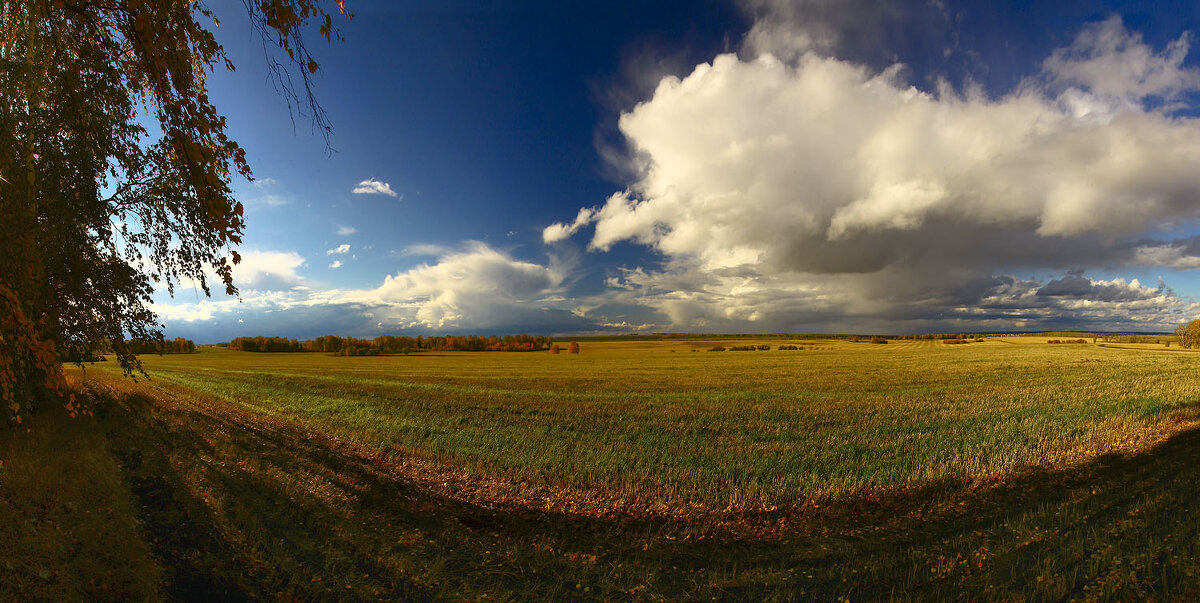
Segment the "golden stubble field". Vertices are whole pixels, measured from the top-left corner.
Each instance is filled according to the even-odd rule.
[[[70,375],[88,412],[74,420],[45,408],[21,431],[0,432],[0,526],[9,537],[0,542],[0,598],[63,600],[134,599],[215,600],[806,600],[1028,600],[1193,600],[1200,595],[1200,430],[1196,430],[1200,355],[1159,345],[1046,344],[1046,338],[995,338],[963,345],[900,341],[883,344],[774,339],[583,343],[581,354],[471,353],[349,358],[310,354],[250,354],[209,348],[196,355],[143,357],[151,378],[132,383],[106,363]],[[702,351],[752,343],[772,346],[768,352]]]
[[[655,514],[756,512],[951,482],[973,487],[1034,468],[1062,467],[1107,453],[1144,447],[1190,425],[1200,416],[1200,355],[1154,345],[1046,344],[1047,338],[1001,337],[954,347],[934,341],[892,341],[885,345],[834,340],[691,341],[585,342],[582,354],[514,353],[433,353],[409,356],[335,357],[318,353],[256,354],[208,348],[196,355],[143,356],[149,378],[141,386],[202,399],[211,398],[363,448],[429,482],[444,484],[462,496],[593,513],[627,512]],[[713,345],[770,344],[770,351],[708,351]],[[113,383],[113,368],[96,364],[87,376]],[[777,350],[790,343],[802,350]]]

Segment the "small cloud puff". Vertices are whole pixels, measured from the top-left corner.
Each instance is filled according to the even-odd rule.
[[[352,193],[359,194],[383,194],[394,198],[400,196],[391,187],[389,183],[384,182],[374,179],[368,179],[360,182],[352,191]]]
[[[349,252],[352,247],[348,244],[342,244],[334,248],[326,251],[326,255],[345,254]]]
[[[403,255],[415,255],[438,256],[446,255],[452,253],[452,249],[443,245],[431,244],[415,244],[404,248]]]
[[[556,223],[547,226],[543,231],[543,241],[547,244],[554,243],[568,238],[577,232],[578,230],[592,221],[595,213],[591,208],[581,208],[572,224]]]
[[[273,192],[279,182],[272,178],[266,177],[264,178],[255,179],[252,183],[253,188],[261,192],[256,196],[252,196],[246,201],[249,206],[263,206],[272,208],[289,204],[290,200]]]
[[[348,236],[353,234],[356,232],[356,228],[349,226],[343,225],[339,225],[336,230],[336,233],[340,236]]]
[[[339,260],[335,260],[335,261],[331,263],[328,267],[332,269],[336,269],[342,267],[343,263]]]

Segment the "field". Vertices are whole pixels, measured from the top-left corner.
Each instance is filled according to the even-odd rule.
[[[828,340],[764,340],[771,351],[707,352],[718,341],[585,342],[581,355],[534,353],[453,353],[351,358],[311,354],[252,354],[211,348],[194,355],[143,357],[150,377],[131,384],[105,363],[73,376],[96,406],[101,424],[161,565],[165,591],[181,599],[234,592],[250,597],[270,596],[371,598],[421,594],[441,597],[646,598],[940,597],[967,592],[990,598],[1117,598],[1195,596],[1200,567],[1200,516],[1191,505],[1200,471],[1200,355],[1152,344],[1046,344],[1046,338],[1002,337],[964,345],[903,341],[880,345]]]
[[[454,353],[401,357],[348,358],[314,354],[251,354],[214,350],[195,356],[147,357],[152,386],[213,397],[377,452],[385,459],[428,462],[443,467],[446,476],[513,496],[607,509],[616,506],[752,511],[949,480],[980,483],[1024,467],[1062,462],[1143,442],[1194,416],[1200,395],[1200,368],[1191,354],[1118,351],[1090,346],[1015,344],[1000,340],[954,347],[934,342],[896,342],[882,347],[865,343],[800,341],[801,351],[707,352],[713,343],[593,343],[581,355]]]

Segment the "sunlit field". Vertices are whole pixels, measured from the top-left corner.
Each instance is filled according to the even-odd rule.
[[[842,599],[1194,599],[1200,595],[1200,508],[1195,503],[1200,474],[1199,355],[1161,344],[1047,344],[1047,338],[995,338],[964,344],[900,341],[878,344],[825,340],[582,342],[582,353],[443,353],[382,357],[335,357],[317,353],[255,354],[208,348],[197,354],[142,357],[150,377],[132,383],[106,362],[69,374],[88,413],[74,419],[51,414],[1,438],[0,506],[13,537],[0,544],[0,563],[24,577],[14,592],[45,599],[447,599],[749,600]],[[122,545],[110,552],[95,551],[96,533]],[[753,343],[771,350],[709,352]]]
[[[201,399],[211,397],[362,447],[403,464],[419,460],[421,476],[486,496],[522,499],[540,505],[643,511],[751,511],[920,486],[947,480],[971,486],[1034,467],[1065,464],[1162,438],[1196,416],[1200,394],[1200,356],[1149,344],[1130,349],[1084,344],[1052,345],[1043,338],[993,338],[984,342],[952,346],[932,341],[893,341],[885,345],[825,340],[764,340],[770,351],[706,351],[715,345],[747,345],[747,341],[587,342],[579,355],[536,353],[450,353],[378,357],[335,357],[317,353],[259,354],[210,349],[196,355],[143,356],[151,387]],[[110,381],[113,368],[97,364],[87,375]],[[805,349],[778,350],[789,343]]]

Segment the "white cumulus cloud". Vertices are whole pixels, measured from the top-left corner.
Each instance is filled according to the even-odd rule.
[[[406,332],[530,332],[547,333],[579,330],[592,326],[592,322],[571,312],[571,302],[564,295],[569,267],[552,260],[546,264],[518,259],[480,242],[468,242],[455,249],[439,248],[436,259],[387,276],[378,287],[359,290],[315,290],[300,285],[285,291],[253,292],[240,300],[201,301],[194,303],[165,303],[154,306],[173,332],[197,334],[203,342],[247,334],[243,324],[252,324],[258,333],[287,333],[291,336],[308,337],[330,333],[361,336]],[[338,268],[337,260],[329,267]]]
[[[342,244],[326,251],[326,255],[345,254],[349,252],[352,247],[348,244]]]
[[[237,286],[252,289],[285,289],[299,284],[304,280],[297,271],[306,264],[305,258],[293,251],[266,251],[250,249],[241,252],[241,262],[233,267],[234,282]]]
[[[467,324],[496,324],[521,322],[520,316],[537,314],[539,304],[546,304],[548,298],[561,292],[564,274],[553,267],[515,259],[480,242],[469,242],[463,249],[442,253],[433,264],[424,264],[386,278],[381,286],[373,290],[346,293],[346,299],[388,307],[388,320],[408,328],[419,326],[443,328]]]
[[[959,91],[944,83],[926,91],[905,82],[900,65],[880,71],[813,51],[832,46],[818,32],[792,40],[790,56],[723,54],[682,78],[664,77],[651,97],[620,117],[619,127],[633,149],[640,176],[596,208],[583,208],[573,222],[551,224],[542,235],[546,242],[560,241],[592,223],[590,249],[604,251],[623,239],[650,246],[665,257],[661,268],[628,270],[610,280],[614,295],[654,309],[678,326],[717,329],[786,329],[799,324],[863,324],[873,318],[897,317],[916,321],[1001,320],[981,305],[1016,277],[1003,276],[1013,269],[1071,272],[1078,268],[1130,265],[1188,266],[1191,258],[1148,240],[1157,232],[1200,220],[1200,122],[1149,98],[1173,97],[1200,86],[1194,71],[1181,66],[1190,39],[1186,35],[1161,51],[1149,47],[1116,18],[1084,28],[1069,47],[1051,54],[1042,71],[1006,95],[990,96],[974,86]],[[788,28],[760,23],[747,42],[769,49]],[[1179,308],[1174,293],[1161,293],[1141,300],[1171,312]],[[1095,299],[1071,307],[1102,315],[1114,300]],[[1043,297],[1031,306],[1036,318],[1053,319],[1037,312],[1066,311]],[[1159,313],[1140,311],[1140,318],[1161,320]],[[1087,289],[1095,297],[1110,289]]]
[[[357,194],[381,194],[393,197],[400,196],[391,187],[389,183],[380,181],[375,179],[362,180],[351,192]]]

